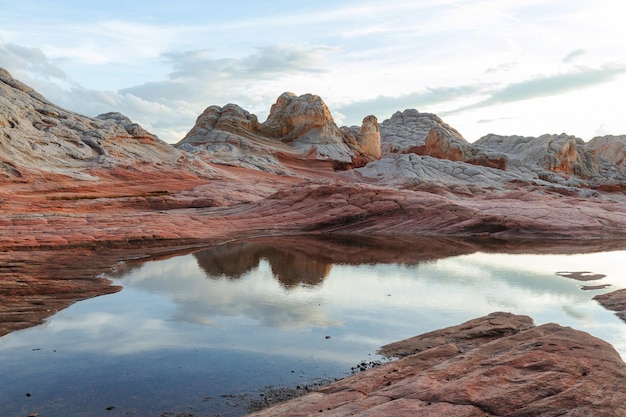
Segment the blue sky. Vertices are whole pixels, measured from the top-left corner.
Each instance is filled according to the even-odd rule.
[[[264,120],[271,105],[283,91],[320,94],[340,125],[360,124],[363,117],[373,113],[381,122],[396,111],[410,108],[436,113],[471,141],[489,133],[538,136],[544,133],[570,133],[586,139],[605,134],[626,134],[623,99],[626,94],[626,26],[614,0],[553,0],[379,1],[363,0],[299,2],[275,1],[111,1],[107,2],[0,0],[0,65],[56,103],[68,109],[90,116],[118,110],[170,143],[180,140],[207,106],[236,103]]]

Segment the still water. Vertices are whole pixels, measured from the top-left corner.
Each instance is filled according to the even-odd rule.
[[[611,342],[626,358],[626,324],[592,300],[593,295],[626,287],[625,252],[617,250],[578,254],[530,254],[547,249],[490,246],[481,248],[474,243],[438,240],[382,241],[354,238],[339,240],[295,238],[275,240],[265,239],[232,243],[168,259],[130,262],[118,265],[108,277],[124,288],[121,292],[79,302],[50,318],[46,324],[0,337],[0,415],[5,416],[149,416],[239,416],[246,413],[249,400],[264,395],[263,387],[307,385],[324,378],[345,377],[358,362],[379,359],[375,351],[384,344],[462,322],[498,310],[533,316],[537,324],[553,322],[583,330]],[[572,272],[584,272],[605,277],[584,283],[566,277]],[[607,289],[583,290],[583,285],[608,284]],[[553,251],[570,252],[566,245]]]

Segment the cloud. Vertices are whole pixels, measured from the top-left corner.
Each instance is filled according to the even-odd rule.
[[[375,115],[380,119],[386,118],[396,112],[411,108],[417,108],[429,106],[442,103],[477,94],[483,88],[479,85],[459,85],[461,86],[448,87],[428,88],[425,90],[395,97],[389,96],[379,96],[372,99],[355,102],[343,105],[336,106],[336,110],[344,116],[347,123],[354,124],[360,124],[361,120],[375,109],[378,114]]]
[[[476,121],[476,123],[481,124],[487,124],[499,121],[506,120],[510,120],[513,118],[511,117],[497,117],[499,118],[485,119],[481,119]]]
[[[113,91],[103,91],[86,88],[75,82],[39,49],[24,47],[12,44],[0,44],[0,66],[4,66],[12,75],[29,85],[59,106],[91,117],[110,111],[119,111],[168,142],[177,142],[189,131],[198,115],[209,105],[221,105],[234,102],[245,108],[260,101],[268,110],[270,105],[282,91],[272,91],[272,96],[258,92],[258,86],[299,74],[318,74],[323,72],[324,61],[328,55],[338,51],[334,48],[316,45],[276,45],[257,49],[242,57],[228,58],[214,58],[209,50],[195,50],[162,53],[162,58],[172,70],[164,80],[149,82]]]
[[[583,55],[587,54],[587,51],[583,49],[578,49],[573,51],[563,58],[563,62],[565,63],[569,63],[573,62],[578,58]]]
[[[626,74],[626,66],[622,65],[607,65],[598,69],[583,68],[573,72],[547,76],[542,76],[519,82],[510,84],[502,88],[496,89],[490,92],[488,98],[473,104],[457,108],[453,110],[440,113],[441,116],[456,114],[461,112],[483,108],[491,106],[495,104],[515,102],[556,95],[604,83],[609,81],[622,74]]]
[[[0,40],[0,63],[10,72],[27,72],[33,76],[39,77],[47,80],[55,78],[66,81],[70,79],[65,72],[58,66],[49,60],[43,52],[37,48],[30,48],[10,43],[2,43]]]
[[[489,74],[497,73],[502,72],[506,72],[510,71],[515,68],[519,64],[516,62],[510,62],[506,63],[500,64],[499,65],[492,67],[488,68],[485,72]]]
[[[226,58],[214,59],[209,50],[198,50],[166,53],[162,56],[173,69],[166,80],[146,83],[120,90],[121,94],[132,94],[143,99],[163,102],[173,100],[197,101],[222,96],[219,91],[231,91],[243,83],[259,83],[279,77],[297,73],[314,73],[323,72],[321,64],[326,54],[336,51],[332,48],[321,46],[296,46],[278,45],[259,49],[254,52],[241,58]],[[211,104],[225,104],[227,103],[205,102],[205,106]]]

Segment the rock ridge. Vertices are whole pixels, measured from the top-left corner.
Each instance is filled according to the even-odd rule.
[[[187,167],[191,159],[119,113],[109,113],[91,118],[68,111],[53,104],[29,87],[12,77],[5,69],[0,74],[0,180],[25,182],[41,180],[51,176],[64,177],[69,180],[86,181],[98,181],[100,177],[123,171],[130,172],[145,171],[155,173],[175,170],[184,175],[198,175],[199,171],[191,173]],[[203,169],[210,173],[210,167],[203,165]]]
[[[266,122],[259,123],[257,117],[236,105],[230,104],[223,107],[210,106],[200,115],[191,131],[175,147],[186,151],[216,154],[218,162],[226,156],[234,163],[237,157],[246,150],[252,150],[265,157],[256,161],[252,158],[247,159],[248,164],[262,169],[268,164],[276,166],[281,164],[275,159],[288,154],[294,159],[330,161],[335,169],[345,169],[362,166],[380,157],[380,134],[376,118],[372,116],[365,117],[361,128],[357,131],[346,128],[339,128],[335,123],[329,109],[319,96],[308,94],[297,96],[292,93],[287,92],[282,94],[272,106]]]
[[[557,246],[557,239],[574,239],[574,246],[600,247],[611,239],[626,243],[626,136],[603,136],[587,142],[568,134],[533,137],[489,135],[471,144],[436,115],[408,109],[380,123],[373,115],[364,117],[361,127],[337,127],[325,102],[315,95],[281,94],[265,122],[235,104],[207,107],[185,138],[173,147],[115,111],[91,118],[58,107],[0,67],[0,254],[3,283],[0,317],[9,331],[39,323],[45,316],[80,299],[117,290],[103,280],[88,280],[69,274],[61,280],[41,272],[69,271],[76,259],[89,259],[94,252],[115,252],[107,262],[173,245],[188,247],[249,237],[356,234],[371,236],[437,237],[470,237],[481,240],[496,239],[505,247],[518,238]],[[286,412],[278,405],[274,415],[320,415],[409,415],[491,416],[570,415],[624,415],[624,366],[607,345],[585,334],[554,325],[528,327],[528,319],[500,316],[470,326],[474,336],[462,339],[441,333],[439,343],[419,341],[416,351],[392,363],[344,381],[297,401],[301,405]],[[624,318],[624,291],[620,290],[597,299]],[[325,274],[324,264],[308,272],[312,282]],[[428,372],[425,377],[414,373],[416,363]],[[324,409],[318,401],[336,401]]]

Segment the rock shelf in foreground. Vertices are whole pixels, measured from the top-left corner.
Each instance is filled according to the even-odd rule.
[[[609,344],[586,333],[555,324],[533,325],[531,318],[507,313],[493,313],[456,326],[432,332],[383,347],[381,353],[400,359],[341,380],[306,395],[248,415],[249,417],[300,416],[364,417],[377,416],[465,417],[544,416],[626,416],[626,364]]]

